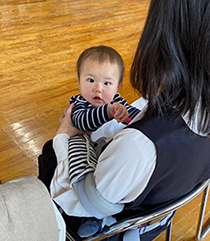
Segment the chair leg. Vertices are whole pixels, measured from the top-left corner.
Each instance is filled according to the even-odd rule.
[[[166,230],[166,241],[170,241],[171,239],[172,223],[173,219],[174,218],[172,218],[169,225],[168,226]]]
[[[197,229],[197,232],[196,237],[198,241],[203,240],[210,230],[210,224],[204,229],[206,230],[202,230],[203,228],[203,223],[206,207],[207,202],[208,198],[209,188],[209,183],[208,186],[205,188],[202,201],[201,206],[201,208],[199,218]]]

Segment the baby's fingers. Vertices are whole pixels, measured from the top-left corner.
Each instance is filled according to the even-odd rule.
[[[123,109],[120,111],[116,111],[115,115],[114,113],[114,118],[119,122],[123,122],[127,119],[129,118],[129,113],[128,115],[127,109]]]

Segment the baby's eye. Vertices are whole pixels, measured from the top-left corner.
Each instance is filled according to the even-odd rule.
[[[106,81],[108,82],[103,83],[108,86],[111,85],[111,82],[110,82]]]
[[[88,78],[87,81],[93,83],[95,81],[91,78]]]

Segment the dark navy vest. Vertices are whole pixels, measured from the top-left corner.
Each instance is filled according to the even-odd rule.
[[[156,165],[155,169],[147,186],[140,196],[135,200],[125,206],[125,210],[121,213],[117,215],[117,219],[130,215],[135,214],[138,209],[143,211],[144,210],[150,209],[158,205],[177,198],[191,191],[196,185],[210,177],[210,139],[206,137],[202,137],[191,131],[181,117],[174,113],[171,115],[169,114],[162,117],[153,116],[144,118],[128,126],[127,128],[134,128],[145,134],[155,145],[157,154]]]

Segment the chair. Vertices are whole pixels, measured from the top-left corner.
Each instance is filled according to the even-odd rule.
[[[203,240],[209,231],[210,229],[210,225],[203,230],[203,221],[207,202],[209,189],[210,178],[202,183],[196,186],[192,191],[187,194],[176,200],[160,206],[141,215],[136,215],[123,220],[117,222],[110,226],[111,227],[106,228],[101,232],[96,234],[90,238],[82,239],[72,230],[68,226],[67,229],[66,236],[69,241],[77,241],[81,240],[90,241],[98,241],[114,235],[128,230],[133,228],[138,227],[142,224],[159,219],[165,217],[172,212],[175,211],[183,206],[188,203],[196,197],[203,191],[204,193],[198,223],[196,236],[197,240]],[[166,241],[170,241],[171,237],[172,221],[171,221],[166,230]]]

